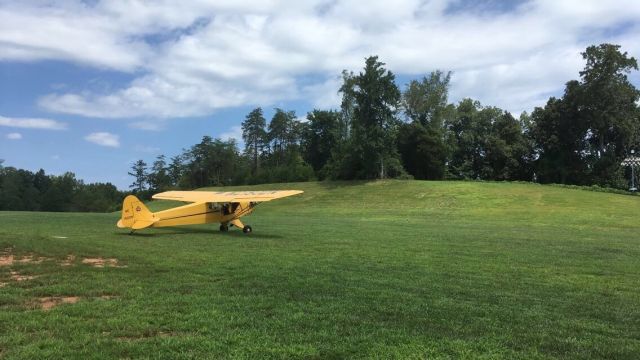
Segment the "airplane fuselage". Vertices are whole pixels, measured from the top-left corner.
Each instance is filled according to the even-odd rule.
[[[245,203],[194,203],[153,213],[153,216],[158,220],[150,227],[161,227],[210,223],[218,223],[225,224],[246,215],[250,214],[253,210],[256,204],[247,202]]]
[[[162,227],[216,223],[220,223],[220,231],[228,231],[230,226],[234,226],[246,233],[252,232],[251,226],[245,225],[240,221],[241,217],[250,214],[258,203],[294,195],[301,194],[301,190],[279,190],[275,191],[216,192],[212,191],[168,191],[153,195],[154,199],[190,202],[188,204],[154,213],[149,210],[144,203],[134,195],[127,195],[123,201],[121,217],[116,225],[120,228],[128,228],[133,231],[151,227]]]

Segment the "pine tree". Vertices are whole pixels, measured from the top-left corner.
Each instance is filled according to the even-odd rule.
[[[356,177],[369,179],[376,178],[383,178],[388,175],[394,175],[394,172],[402,171],[398,154],[394,143],[398,122],[396,116],[396,111],[399,106],[400,92],[395,82],[395,75],[383,67],[385,64],[379,61],[377,56],[370,56],[366,61],[364,71],[354,78],[354,92],[355,106],[352,123],[352,146],[351,150],[356,157],[353,165],[357,167]]]
[[[252,160],[252,173],[255,177],[259,170],[259,158],[267,142],[267,133],[265,129],[266,121],[263,115],[262,109],[259,107],[250,112],[242,123],[243,139],[245,143],[245,152],[249,155]]]
[[[134,192],[141,192],[147,189],[147,185],[148,179],[147,164],[142,160],[138,160],[133,164],[131,168],[131,172],[128,172],[128,175],[132,176],[136,179],[134,181],[130,186],[130,188],[134,189]]]

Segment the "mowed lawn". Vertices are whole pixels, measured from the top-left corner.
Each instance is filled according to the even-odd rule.
[[[120,214],[0,212],[0,251],[16,260],[0,269],[0,358],[276,358],[623,358],[640,358],[640,197],[526,184],[463,182],[386,181],[365,183],[303,183],[254,186],[241,189],[304,189],[304,195],[259,205],[255,213],[242,219],[255,230],[249,236],[234,228],[222,234],[215,225],[144,230],[132,235],[114,226]],[[77,301],[42,310],[43,297]],[[94,258],[117,259],[101,268],[82,262]],[[154,211],[173,205],[168,202],[151,202]]]

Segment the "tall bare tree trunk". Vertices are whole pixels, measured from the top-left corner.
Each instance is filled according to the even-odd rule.
[[[257,141],[254,145],[254,175],[257,175],[258,169],[258,150]]]

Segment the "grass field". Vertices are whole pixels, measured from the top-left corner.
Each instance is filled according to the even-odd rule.
[[[255,186],[248,189],[304,189],[304,195],[264,204],[243,221],[253,226],[254,233],[245,236],[238,228],[219,234],[217,225],[145,230],[132,236],[114,226],[119,214],[0,212],[0,251],[16,260],[0,269],[0,357],[29,359],[66,357],[233,358],[616,358],[638,359],[640,352],[640,198],[528,184],[453,182],[388,181],[365,183],[310,183]],[[41,304],[49,297],[74,299],[45,311]],[[83,263],[86,258],[114,259],[112,266],[96,267]],[[151,210],[170,207],[170,202],[151,202]]]

